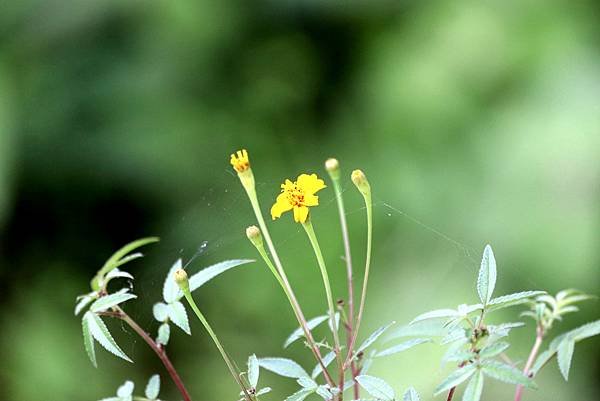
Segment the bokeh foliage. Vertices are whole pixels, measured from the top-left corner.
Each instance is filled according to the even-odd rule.
[[[113,250],[134,238],[158,234],[164,240],[135,265],[139,297],[127,310],[154,331],[150,306],[159,299],[164,272],[178,256],[190,257],[203,239],[209,242],[209,251],[194,264],[196,269],[227,258],[256,257],[242,230],[254,222],[240,185],[227,166],[229,152],[243,146],[251,150],[264,209],[270,205],[281,180],[307,170],[323,174],[322,161],[334,154],[347,173],[356,166],[366,170],[375,192],[375,253],[365,332],[391,320],[408,321],[419,311],[462,302],[471,290],[481,248],[488,242],[494,245],[500,272],[499,285],[505,293],[536,287],[553,293],[567,286],[598,294],[600,198],[600,67],[598,5],[591,1],[433,1],[429,2],[357,1],[115,1],[3,1],[0,14],[0,217],[2,244],[0,259],[1,329],[0,400],[91,400],[110,395],[126,376],[141,383],[154,372],[162,373],[162,397],[175,400],[175,393],[154,357],[128,329],[119,330],[119,342],[137,363],[131,366],[102,354],[97,372],[88,362],[81,344],[79,320],[70,316],[75,295],[85,291],[88,280]],[[264,267],[257,263],[222,276],[196,296],[240,364],[252,351],[262,356],[281,354],[282,341],[295,325],[282,295]],[[232,396],[232,383],[213,348],[197,324],[192,339],[174,335],[171,354],[192,392],[220,400]],[[301,301],[311,316],[325,311],[317,270],[301,231],[286,218],[272,228]],[[564,386],[555,368],[536,379],[543,391],[526,393],[526,400],[568,399],[585,401],[599,397],[597,339],[578,347],[569,386]],[[417,362],[415,350],[376,367],[377,374],[400,386],[413,385],[426,395],[447,372],[434,363],[440,355],[432,346]],[[344,295],[342,252],[332,191],[322,194],[323,205],[315,210],[315,229],[327,246],[335,292]],[[357,267],[364,254],[364,222],[360,198],[346,180],[349,220]],[[597,317],[597,303],[585,306],[577,321],[565,319],[565,330]],[[525,354],[533,340],[532,326],[515,332]],[[290,384],[272,377],[277,398]],[[490,397],[507,389],[490,385]],[[291,348],[293,356],[306,354]]]

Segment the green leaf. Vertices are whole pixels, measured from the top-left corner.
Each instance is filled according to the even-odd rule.
[[[435,310],[428,312],[422,314],[413,319],[409,324],[410,325],[421,321],[430,319],[451,318],[460,316],[456,310],[450,309],[438,309],[440,310]]]
[[[354,353],[355,355],[358,354],[363,351],[375,342],[388,328],[394,324],[396,322],[392,322],[388,324],[379,328],[374,332],[358,347]]]
[[[298,327],[286,340],[283,347],[286,348],[294,342],[304,336],[304,333],[302,327]],[[307,324],[310,331],[325,321],[329,319],[329,315],[322,315],[309,320]]]
[[[109,272],[105,277],[105,283],[107,283],[111,280],[115,278],[126,278],[132,280],[134,279],[133,275],[125,271],[122,271],[117,268],[115,268]],[[140,253],[134,255],[140,255],[135,258],[139,257],[143,257],[142,256],[143,255]]]
[[[132,396],[134,389],[134,384],[133,382],[128,380],[122,385],[118,388],[117,392],[117,396],[123,398]]]
[[[417,345],[425,343],[432,342],[432,339],[419,338],[415,338],[401,343],[379,352],[374,356],[377,357],[387,356],[405,351]]]
[[[161,302],[160,302],[153,304],[153,315],[156,320],[162,323],[166,322],[168,320],[169,316],[169,310],[167,305]]]
[[[97,364],[95,352],[94,342],[91,331],[90,332],[89,322],[85,314],[82,320],[82,327],[84,343],[84,346],[87,354],[94,367],[97,367]]]
[[[531,370],[532,375],[535,376],[544,365],[553,357],[556,352],[556,350],[552,350],[548,349],[540,354],[537,358]]]
[[[282,358],[275,358],[262,358],[258,359],[259,365],[263,368],[268,370],[281,376],[293,378],[297,379],[303,377],[308,377],[308,375],[302,367],[294,361],[290,359]]]
[[[250,263],[255,262],[255,260],[249,259],[238,259],[234,260],[229,260],[218,263],[205,268],[191,276],[189,280],[190,291],[192,292],[197,289],[210,280],[220,274],[232,268]],[[183,295],[181,292],[180,299]]]
[[[96,299],[97,299],[98,296],[96,292],[92,292],[92,293],[82,296],[77,304],[74,311],[74,314],[77,315],[89,304]]]
[[[187,313],[183,304],[178,301],[169,304],[168,309],[169,319],[176,325],[189,335],[191,335],[191,332],[188,319]]]
[[[121,358],[127,361],[132,362],[132,361],[120,348],[116,343],[105,324],[99,316],[89,311],[84,316],[88,323],[89,330],[93,337],[97,341],[108,351]]]
[[[256,392],[256,396],[260,396],[268,393],[272,391],[273,390],[269,387],[264,387]]]
[[[248,380],[250,385],[254,388],[256,388],[258,383],[259,375],[260,372],[258,360],[255,354],[252,354],[248,359],[247,366],[248,364]]]
[[[335,359],[336,355],[335,351],[331,351],[323,357],[323,364],[324,364],[326,368]],[[322,372],[323,371],[320,363],[317,363],[312,372],[311,377],[314,379],[319,376]]]
[[[316,392],[322,398],[326,401],[332,400],[333,399],[333,395],[332,393],[327,386],[322,385],[317,387]]]
[[[568,334],[573,340],[577,342],[590,337],[600,334],[600,320],[596,320],[596,321],[588,323],[573,330]]]
[[[481,301],[483,305],[487,305],[491,298],[495,287],[497,274],[496,269],[496,263],[491,246],[487,244],[484,250],[477,282],[477,290]]]
[[[314,380],[309,377],[305,376],[298,378],[297,382],[299,385],[305,388],[315,389],[319,386],[318,385]]]
[[[464,392],[462,401],[480,401],[482,393],[484,382],[484,377],[482,372],[479,368],[476,373],[470,380]]]
[[[360,375],[356,377],[356,381],[372,396],[379,400],[391,401],[395,398],[395,394],[393,388],[387,383],[384,380],[377,377],[365,375]]]
[[[436,396],[443,392],[450,390],[450,389],[459,385],[463,382],[467,380],[470,376],[474,374],[476,369],[475,365],[470,364],[453,372],[436,387],[434,396]]]
[[[566,381],[568,381],[569,372],[571,364],[573,354],[574,350],[575,341],[567,338],[562,341],[557,350],[557,358],[560,371]]]
[[[101,297],[97,300],[89,307],[92,312],[99,312],[104,311],[110,308],[120,304],[128,300],[137,298],[137,296],[133,294],[126,292],[129,290],[125,289],[116,293]]]
[[[505,337],[509,335],[511,329],[525,326],[524,322],[512,322],[508,323],[504,323],[497,325],[488,325],[488,331],[490,334],[490,336],[495,336],[498,338]]]
[[[497,361],[487,360],[482,365],[483,372],[488,376],[500,381],[513,384],[520,384],[529,388],[536,389],[537,387],[533,381],[519,370],[509,365]]]
[[[447,333],[447,329],[444,325],[444,322],[437,320],[423,320],[412,324],[401,326],[391,330],[384,340],[389,341],[398,338],[404,337],[443,336]]]
[[[145,397],[151,400],[155,400],[158,396],[160,389],[160,377],[158,374],[154,374],[156,375],[151,376],[146,386],[145,391]]]
[[[531,298],[538,296],[545,293],[545,291],[525,291],[523,292],[515,293],[507,295],[502,296],[495,298],[488,302],[486,309],[489,312],[525,303]]]
[[[170,337],[170,326],[168,323],[164,323],[160,326],[159,327],[158,332],[158,336],[156,340],[159,344],[166,345],[167,345]]]
[[[177,259],[175,263],[171,267],[168,272],[163,286],[163,297],[164,301],[168,304],[176,301],[180,298],[179,294],[181,293],[180,289],[174,278],[175,271],[182,268],[182,259]]]
[[[488,359],[496,356],[500,354],[509,348],[510,344],[506,342],[497,342],[486,346],[481,349],[479,353],[480,359]]]
[[[101,269],[97,273],[95,277],[92,281],[92,288],[96,290],[100,288],[94,288],[95,287],[99,287],[98,284],[104,277],[107,273],[121,265],[133,259],[132,258],[124,258],[132,251],[142,246],[159,241],[159,237],[149,237],[134,241],[124,246],[113,254],[105,263]],[[140,256],[133,257],[134,259]]]
[[[419,395],[416,390],[412,387],[409,387],[403,396],[403,401],[420,401],[420,399]]]
[[[291,395],[286,398],[285,401],[302,401],[308,397],[311,394],[315,392],[315,389],[309,389],[303,388]]]

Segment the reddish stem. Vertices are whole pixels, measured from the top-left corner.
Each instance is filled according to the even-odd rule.
[[[532,348],[525,366],[523,372],[526,376],[530,376],[530,370],[533,364],[541,346],[543,339],[544,333],[542,327],[537,326],[536,331],[536,339]],[[517,385],[514,401],[520,401],[522,397],[524,387],[521,385]]]
[[[161,345],[156,343],[134,320],[121,309],[117,307],[118,317],[128,324],[152,349],[157,355],[165,367],[179,391],[183,397],[184,401],[191,401],[191,397],[185,387],[183,382],[177,372],[167,355],[165,349]]]

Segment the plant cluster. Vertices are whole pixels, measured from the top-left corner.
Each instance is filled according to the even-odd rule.
[[[140,247],[159,241],[154,237],[137,240],[123,247],[110,257],[91,281],[91,292],[78,297],[75,314],[81,314],[85,350],[93,365],[97,365],[95,343],[124,360],[132,362],[115,341],[104,322],[103,317],[120,319],[134,330],[157,355],[185,401],[192,399],[166,352],[173,325],[191,335],[188,313],[183,302],[184,298],[213,341],[239,390],[240,401],[257,401],[270,392],[272,387],[258,385],[261,369],[296,380],[299,388],[284,401],[301,401],[313,395],[327,401],[359,400],[412,401],[421,399],[412,386],[399,397],[385,380],[368,374],[372,363],[382,357],[393,355],[423,344],[436,342],[447,348],[441,362],[454,364],[457,368],[437,386],[434,395],[444,394],[447,401],[452,400],[459,386],[465,384],[462,401],[480,401],[486,377],[516,386],[514,400],[521,401],[524,388],[536,389],[534,378],[555,356],[562,374],[567,381],[575,343],[600,333],[600,319],[554,337],[546,351],[539,352],[557,320],[562,320],[565,314],[578,312],[576,303],[593,298],[576,290],[563,290],[554,297],[541,290],[525,291],[494,297],[497,274],[496,262],[491,246],[485,246],[477,280],[478,303],[460,305],[455,309],[439,309],[419,315],[407,325],[392,330],[394,322],[385,325],[358,342],[366,298],[371,262],[372,234],[372,211],[371,186],[362,170],[352,171],[351,179],[364,200],[366,217],[366,255],[360,297],[354,295],[354,272],[340,180],[340,168],[337,159],[327,159],[325,166],[332,184],[338,208],[346,269],[347,290],[346,299],[334,298],[325,261],[309,209],[319,205],[318,192],[326,188],[325,182],[315,174],[300,174],[295,181],[286,180],[269,212],[274,221],[290,210],[295,222],[303,227],[321,275],[325,297],[326,313],[310,319],[306,318],[272,240],[259,203],[248,153],[244,149],[231,155],[231,163],[248,197],[258,225],[246,228],[246,235],[284,293],[299,327],[284,341],[283,348],[302,341],[314,358],[315,365],[310,372],[290,358],[249,356],[245,372],[239,369],[205,316],[195,303],[192,293],[221,273],[254,261],[247,259],[228,260],[205,268],[189,277],[180,258],[167,271],[160,302],[153,305],[153,315],[159,324],[156,336],[150,336],[121,306],[136,297],[130,286],[114,291],[109,291],[109,283],[117,279],[132,281],[134,276],[121,269],[125,264],[141,257]],[[511,330],[525,326],[524,322],[489,323],[489,316],[498,310],[523,304],[530,307],[520,315],[535,321],[535,341],[524,367],[520,368],[507,355]],[[102,401],[158,401],[160,382],[158,374],[150,378],[143,397],[134,395],[134,384],[127,380],[117,391],[116,397],[106,398]],[[325,322],[329,335],[317,342],[312,332]],[[375,344],[389,344],[383,348]]]

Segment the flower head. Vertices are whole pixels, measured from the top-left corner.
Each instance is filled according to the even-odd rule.
[[[238,173],[242,173],[246,171],[250,168],[250,164],[248,155],[247,151],[244,149],[239,151],[238,150],[235,154],[231,154],[230,162],[233,167]]]
[[[316,174],[301,174],[294,183],[288,179],[281,186],[282,192],[277,198],[275,203],[271,209],[271,214],[273,219],[279,218],[282,213],[293,209],[294,219],[296,222],[305,223],[308,217],[309,207],[318,206],[318,197],[315,193],[326,187],[323,180],[318,178]]]
[[[371,188],[370,190],[370,185],[368,181],[366,176],[362,170],[357,169],[353,171],[351,175],[351,179],[359,191],[365,196],[370,196]]]

